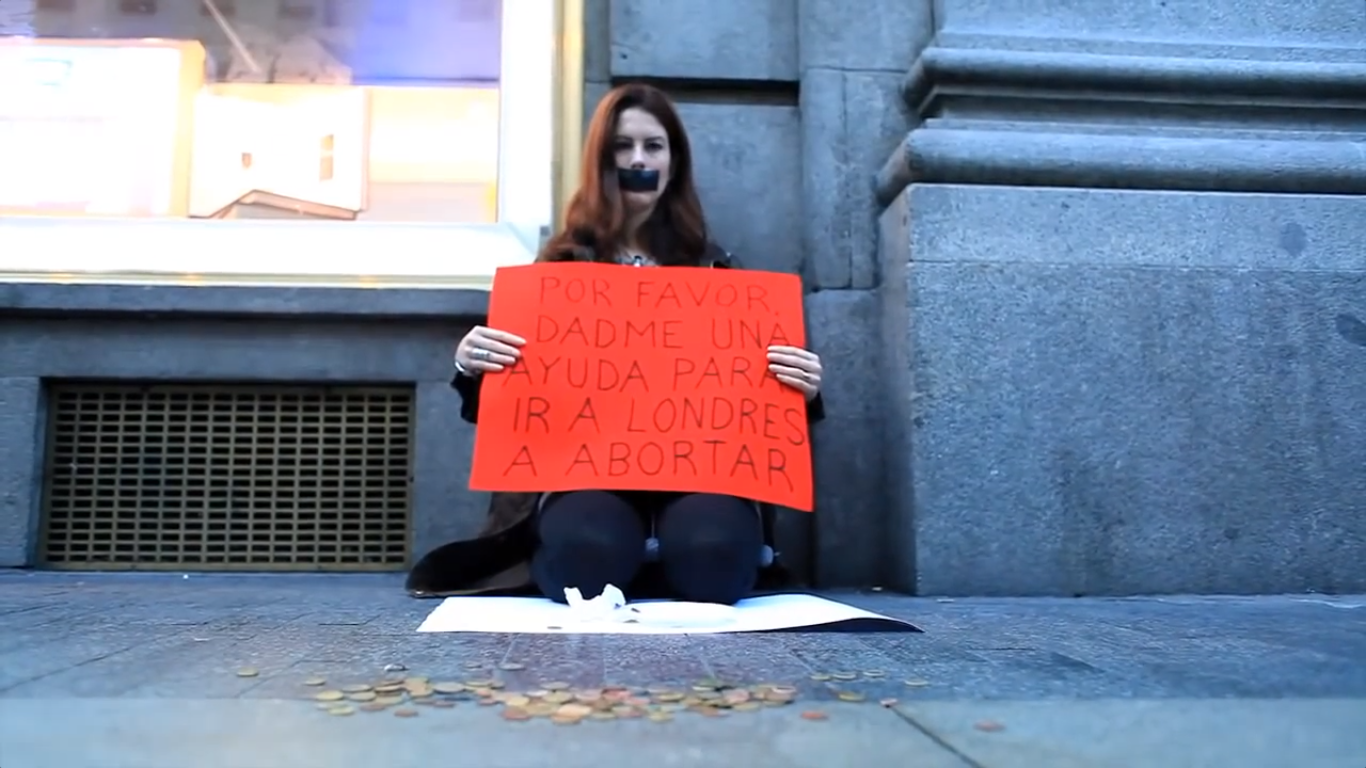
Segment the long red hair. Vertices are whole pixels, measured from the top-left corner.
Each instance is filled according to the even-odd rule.
[[[706,252],[708,237],[705,220],[695,187],[691,148],[685,129],[673,103],[663,91],[646,84],[624,84],[613,89],[599,102],[586,132],[580,186],[567,205],[564,228],[546,243],[537,261],[563,261],[586,257],[602,262],[612,262],[634,233],[650,248],[650,255],[662,265],[698,265]],[[617,178],[614,141],[621,112],[637,107],[653,115],[666,131],[671,156],[670,179],[648,220],[641,225],[645,232],[629,233]]]

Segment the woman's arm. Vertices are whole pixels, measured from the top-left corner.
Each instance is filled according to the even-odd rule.
[[[462,419],[471,424],[477,424],[477,418],[480,394],[483,376],[471,376],[457,372],[451,382],[451,386],[456,390],[462,400],[460,414]]]
[[[816,396],[811,400],[807,402],[806,410],[808,423],[813,424],[820,422],[825,418],[825,411],[822,393],[817,392]]]

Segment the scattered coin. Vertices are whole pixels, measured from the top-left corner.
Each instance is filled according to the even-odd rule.
[[[525,709],[518,707],[507,707],[501,713],[501,717],[506,720],[513,721],[529,721],[533,716]]]
[[[823,682],[831,680],[831,675],[823,673],[815,673],[810,676],[811,680],[819,682]]]
[[[333,702],[342,700],[345,695],[342,691],[334,690],[327,690],[318,693],[314,697],[317,701],[324,702]]]
[[[321,677],[311,677],[304,680],[303,685],[311,687],[318,687],[326,684],[325,678]]]
[[[516,671],[525,669],[525,665],[520,663],[512,662],[505,662],[499,665],[499,669],[506,671]]]
[[[404,698],[402,695],[384,695],[376,698],[374,702],[387,706],[391,706],[399,704],[403,702]]]
[[[974,727],[978,730],[986,732],[995,732],[1004,730],[1005,726],[1001,723],[993,720],[983,720],[974,724]]]
[[[388,708],[386,705],[376,701],[363,704],[358,708],[362,711],[371,713],[384,711]]]
[[[760,702],[752,701],[748,701],[733,705],[732,709],[736,711],[749,712],[758,710],[763,706]]]
[[[330,707],[326,710],[328,714],[336,716],[346,716],[354,714],[357,710],[353,707],[348,705]]]
[[[825,712],[817,710],[808,710],[801,713],[801,718],[805,720],[814,721],[823,721],[828,719],[828,716]]]
[[[246,668],[242,668],[237,671],[237,676],[246,678],[255,677],[259,674],[258,669],[248,667]]]
[[[864,701],[866,697],[860,693],[852,691],[842,691],[838,693],[838,697],[841,701],[850,702],[859,702]]]
[[[845,681],[851,681],[858,678],[858,674],[853,672],[836,672],[831,673],[831,677],[836,680]]]
[[[894,707],[899,701],[895,698],[885,698],[880,700],[880,705],[887,708]]]
[[[431,700],[427,703],[434,708],[453,708],[457,705],[455,702],[447,700]]]
[[[385,665],[382,672],[386,673],[402,671],[407,671],[407,667],[400,663],[391,663]]]
[[[885,676],[885,671],[881,670],[865,670],[863,673],[864,676],[870,678],[881,678]]]
[[[652,712],[646,717],[651,721],[657,723],[665,723],[673,720],[673,714],[666,712]]]
[[[350,700],[358,702],[371,702],[377,700],[377,695],[372,691],[364,691],[348,694],[347,697]]]
[[[350,694],[366,692],[372,691],[372,686],[365,684],[352,684],[340,687],[342,692]]]
[[[928,680],[918,679],[909,679],[903,682],[909,687],[925,687],[929,685]]]
[[[418,710],[406,708],[402,708],[394,710],[394,716],[402,718],[408,718],[417,717],[419,714]]]
[[[402,680],[402,684],[406,686],[424,686],[430,684],[430,678],[423,676],[410,676]]]

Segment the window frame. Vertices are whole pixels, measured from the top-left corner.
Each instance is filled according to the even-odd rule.
[[[0,218],[0,283],[64,283],[161,285],[468,288],[488,290],[497,267],[531,263],[548,232],[560,225],[561,210],[577,181],[583,113],[583,0],[503,0],[517,7],[516,15],[503,9],[498,141],[497,224],[435,222],[228,220],[174,218],[14,216]]]

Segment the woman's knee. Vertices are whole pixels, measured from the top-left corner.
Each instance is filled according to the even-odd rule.
[[[735,603],[753,588],[761,562],[763,531],[758,511],[753,503],[736,497],[707,494],[691,494],[676,501],[663,511],[659,524],[660,558],[671,587],[684,599],[704,602]]]
[[[564,601],[563,590],[567,587],[578,587],[587,599],[596,596],[608,583],[624,588],[640,568],[644,555],[645,530],[639,515],[626,501],[611,493],[596,491],[580,491],[557,496],[540,511],[537,529],[539,543],[532,562],[533,574],[541,590],[553,599]]]

